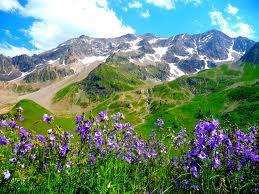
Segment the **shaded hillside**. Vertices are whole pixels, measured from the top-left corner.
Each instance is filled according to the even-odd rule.
[[[259,42],[255,44],[241,59],[242,62],[254,64],[259,64]]]

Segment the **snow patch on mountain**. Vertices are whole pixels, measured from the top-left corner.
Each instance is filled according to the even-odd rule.
[[[189,56],[182,56],[174,54],[174,56],[181,60],[185,60],[189,58]]]
[[[170,71],[171,76],[167,79],[170,81],[171,81],[181,76],[186,75],[186,73],[185,73],[177,67],[176,63],[169,63]]]
[[[60,60],[60,58],[54,60],[50,60],[46,63],[50,64],[53,64]]]
[[[142,39],[138,37],[138,38],[132,41],[127,41],[126,43],[130,44],[130,47],[127,49],[122,52],[129,52],[138,50],[140,47],[138,44],[139,44],[139,43]]]
[[[84,64],[88,64],[98,61],[104,61],[110,56],[89,56],[91,57],[86,57],[82,59],[79,60],[80,62]]]
[[[36,69],[31,70],[33,71],[24,72],[20,72],[23,74],[19,75],[21,76],[10,81],[11,82],[19,80],[21,80],[27,76],[28,75],[34,72]]]
[[[165,55],[168,50],[168,47],[156,47],[152,48],[155,50],[155,55],[158,55],[160,60],[161,60],[161,58]]]
[[[186,51],[191,54],[194,54],[195,53],[195,49],[193,48],[187,48]]]

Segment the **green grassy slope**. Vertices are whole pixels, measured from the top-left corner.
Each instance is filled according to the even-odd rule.
[[[258,112],[258,89],[259,67],[254,65],[245,64],[234,69],[230,69],[228,65],[224,65],[218,68],[207,70],[194,75],[184,76],[173,81],[154,86],[154,87],[146,85],[139,87],[132,91],[125,92],[121,92],[109,98],[92,109],[92,113],[97,113],[102,110],[107,110],[112,113],[119,111],[124,112],[127,117],[129,122],[133,123],[140,132],[145,136],[149,135],[157,118],[163,118],[167,126],[177,131],[183,127],[188,128],[189,130],[193,129],[198,120],[211,116],[218,119],[227,126],[241,127],[244,128],[256,124],[259,119]],[[246,96],[242,96],[237,99],[232,97],[236,93],[246,93]]]
[[[54,103],[65,101],[85,107],[92,103],[100,102],[107,99],[116,93],[119,92],[132,90],[144,83],[142,79],[144,75],[141,68],[131,63],[124,58],[120,57],[111,57],[104,63],[99,66],[95,69],[82,81],[68,86],[57,93],[53,100]]]
[[[141,67],[130,62],[127,58],[115,55],[113,55],[95,69],[83,80],[77,83],[71,85],[59,91],[56,95],[53,100],[54,103],[65,102],[76,104],[85,107],[97,102],[102,102],[115,95],[119,92],[125,92],[133,90],[140,87],[151,79],[161,80],[165,80],[169,70],[168,71],[169,66],[162,64],[158,66],[150,65],[143,67]]]
[[[155,120],[160,117],[164,119],[167,127],[171,127],[177,130],[184,126],[189,129],[193,129],[198,120],[210,116],[220,119],[221,122],[228,126],[245,127],[258,123],[259,117],[259,85],[258,81],[259,75],[259,66],[245,64],[240,71],[229,69],[227,65],[225,65],[220,68],[208,70],[194,75],[182,77],[174,81],[157,86],[153,88],[151,107],[151,114],[146,117],[146,121],[143,125],[139,126],[139,130],[149,134],[150,132],[145,129],[151,129]]]
[[[130,68],[127,66],[119,69],[113,64],[107,68],[104,66],[98,70],[98,76],[102,78],[110,78],[107,80],[100,79],[98,84],[105,84],[106,88],[111,89],[114,82],[121,89],[111,93],[101,101],[95,101],[87,106],[87,114],[91,114],[95,115],[102,110],[106,110],[111,113],[122,112],[126,115],[127,121],[135,125],[137,130],[144,136],[147,136],[151,131],[157,118],[164,118],[167,127],[171,127],[173,130],[177,131],[183,127],[192,130],[199,119],[204,119],[209,116],[220,119],[221,123],[227,126],[232,126],[244,128],[257,123],[259,119],[259,88],[258,84],[259,66],[247,64],[244,64],[238,68],[232,69],[226,64],[218,68],[207,70],[194,75],[184,76],[173,81],[164,83],[154,86],[148,84],[144,84],[142,80],[137,77],[138,72],[135,68],[133,73],[124,75],[123,68]],[[41,121],[42,115],[48,111],[30,101],[21,101],[21,105],[25,110],[25,117],[29,119],[23,124],[34,130],[45,130],[49,127]],[[78,95],[79,84],[75,84],[65,88],[56,94],[56,98],[60,99],[69,98],[74,99],[74,95]],[[56,123],[65,128],[74,129],[74,125],[71,118],[56,118]],[[40,120],[40,121],[31,127],[33,122]],[[115,72],[119,72],[117,78]],[[166,134],[166,131],[161,133]],[[131,81],[136,84],[135,86]],[[130,86],[134,86],[129,89]]]
[[[27,129],[38,133],[45,134],[47,133],[47,130],[51,128],[51,125],[47,124],[43,121],[43,114],[47,113],[48,114],[52,114],[52,113],[31,100],[21,100],[13,107],[12,112],[13,110],[14,112],[17,107],[21,107],[24,109],[23,114],[25,118],[24,122],[21,122],[21,126],[23,126]],[[67,118],[55,117],[54,123],[52,124],[61,126],[64,130],[65,130],[73,132],[75,127],[74,123],[72,118]]]
[[[112,94],[116,92],[132,90],[133,89],[137,86],[143,83],[140,79],[128,72],[116,67],[111,64],[107,63],[105,64],[100,66],[96,69],[91,72],[87,78],[83,80],[80,84],[81,89],[85,91],[93,101],[96,100],[111,96]]]

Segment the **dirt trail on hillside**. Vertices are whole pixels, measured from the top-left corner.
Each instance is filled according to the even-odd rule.
[[[8,111],[5,106],[10,105],[8,104],[13,104],[23,99],[28,99],[32,100],[47,109],[53,112],[55,112],[55,108],[52,104],[52,100],[56,93],[63,88],[71,84],[79,81],[83,79],[95,68],[100,64],[100,62],[96,62],[88,65],[86,65],[77,70],[78,73],[75,74],[69,77],[63,79],[59,81],[53,83],[35,92],[20,96],[15,98],[11,98],[10,100],[3,103],[3,100],[1,105],[0,112],[4,112]]]

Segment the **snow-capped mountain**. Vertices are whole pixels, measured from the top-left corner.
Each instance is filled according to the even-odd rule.
[[[93,38],[83,35],[77,38],[71,39],[59,45],[53,49],[31,57],[26,55],[23,55],[11,58],[0,55],[0,80],[11,80],[29,73],[40,67],[49,66],[54,66],[67,67],[76,69],[73,64],[85,65],[90,64],[96,61],[103,61],[111,55],[115,53],[119,55],[127,57],[131,62],[141,66],[150,65],[168,64],[170,71],[170,75],[168,79],[173,79],[182,75],[197,72],[201,70],[211,68],[223,63],[230,62],[234,62],[240,59],[256,42],[243,37],[231,38],[218,30],[212,30],[207,32],[193,35],[187,34],[182,34],[167,38],[160,38],[150,34],[139,35],[129,34],[115,38]]]

